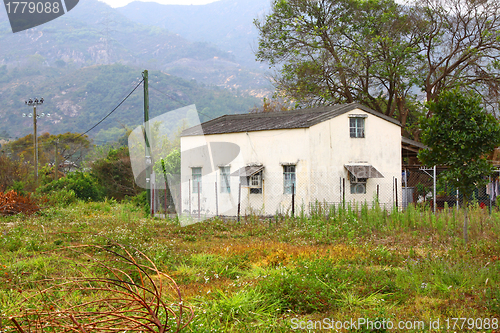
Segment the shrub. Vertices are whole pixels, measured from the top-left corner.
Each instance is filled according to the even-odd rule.
[[[106,157],[95,160],[91,165],[92,173],[103,187],[104,195],[109,198],[113,198],[120,200],[127,196],[135,196],[143,190],[135,184],[135,182],[130,159],[128,147],[111,148]]]
[[[37,189],[37,192],[46,194],[63,190],[65,191],[59,195],[62,200],[71,200],[70,197],[69,191],[73,191],[76,196],[76,198],[87,201],[98,201],[102,198],[100,188],[94,177],[87,173],[77,171],[77,172],[70,173],[65,177],[49,183]],[[62,198],[66,196],[66,199]]]
[[[71,189],[69,189],[63,188],[63,189],[53,192],[53,194],[48,198],[48,202],[52,205],[65,207],[69,205],[78,201],[78,198],[75,192]]]
[[[0,192],[0,216],[5,215],[12,215],[20,213],[24,213],[30,215],[40,210],[40,208],[35,200],[29,195],[25,196],[21,195],[16,192],[12,190],[6,193]]]

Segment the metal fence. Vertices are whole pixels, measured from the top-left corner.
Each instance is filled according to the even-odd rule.
[[[350,205],[354,207],[364,204],[369,206],[378,205],[385,209],[402,209],[408,204],[405,200],[400,177],[378,178],[358,180],[354,182],[347,177],[335,176],[329,176],[322,174],[309,174],[305,176],[290,177],[282,173],[278,174],[265,173],[246,177],[223,177],[219,174],[204,175],[198,178],[189,177],[182,182],[169,179],[166,187],[164,177],[152,176],[151,190],[152,198],[152,212],[157,213],[174,213],[191,216],[197,218],[204,218],[216,216],[241,216],[254,214],[261,216],[270,216],[278,214],[289,215],[307,213],[319,205],[337,207]]]
[[[445,169],[433,167],[429,168],[423,167],[403,168],[402,176],[403,192],[405,197],[403,200],[409,203],[424,205],[429,205],[434,211],[446,208],[459,207],[463,204],[463,194],[458,191],[454,186],[446,184],[441,184],[436,180]],[[496,206],[496,200],[497,196],[500,192],[500,183],[497,176],[484,178],[489,182],[486,186],[479,186],[468,200],[476,203],[483,208]]]
[[[451,186],[442,186],[433,180],[444,170],[431,168],[405,168],[400,177],[367,179],[357,183],[348,177],[335,176],[320,174],[310,174],[305,177],[288,178],[283,174],[261,174],[257,177],[223,177],[219,174],[204,175],[198,178],[189,177],[181,182],[179,177],[169,178],[166,183],[162,176],[153,175],[151,185],[152,213],[166,214],[176,214],[197,219],[203,219],[215,216],[225,216],[236,217],[250,215],[266,216],[308,214],[319,206],[339,208],[348,206],[355,210],[365,204],[370,208],[377,205],[386,210],[404,209],[409,205],[428,205],[434,210],[446,208],[459,207],[463,201],[463,195]],[[471,199],[485,209],[496,205],[496,193],[500,193],[500,183],[494,180],[487,186],[476,189]]]

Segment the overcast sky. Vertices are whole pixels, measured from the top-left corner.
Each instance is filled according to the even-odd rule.
[[[167,4],[188,5],[201,5],[206,4],[217,1],[218,0],[155,0],[150,2],[155,2],[163,4]],[[133,0],[99,0],[106,3],[112,7],[115,8],[124,6],[131,2],[135,1]],[[146,2],[146,0],[141,1]]]

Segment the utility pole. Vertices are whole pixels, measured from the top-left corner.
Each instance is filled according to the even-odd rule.
[[[144,83],[143,81],[144,93],[144,126],[145,148],[145,155],[146,177],[146,187],[148,203],[151,210],[151,184],[150,180],[151,176],[151,172],[152,160],[150,152],[150,145],[148,137],[149,129],[149,103],[148,80],[148,70],[144,70],[143,74],[142,72]]]
[[[36,111],[37,105],[43,104],[44,100],[43,98],[40,99],[36,98],[34,100],[32,99],[25,101],[25,105],[29,106],[33,106],[33,114],[28,114],[22,113],[23,117],[33,117],[34,137],[33,141],[34,145],[34,157],[35,179],[35,186],[39,185],[38,184],[38,150],[37,127],[37,119],[46,116],[50,116],[50,114],[40,113],[42,114],[37,114],[37,109]]]

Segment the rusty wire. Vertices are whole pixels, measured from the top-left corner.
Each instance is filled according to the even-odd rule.
[[[43,285],[44,287],[28,294],[19,305],[19,313],[10,316],[11,328],[19,333],[58,332],[96,333],[105,332],[178,332],[189,324],[195,314],[191,306],[184,305],[180,290],[172,278],[159,270],[152,260],[142,252],[137,249],[117,244],[110,246],[85,245],[65,248],[87,257],[86,265],[79,265],[78,276],[60,278],[31,282],[31,285]],[[106,259],[98,258],[87,250],[107,253]]]

